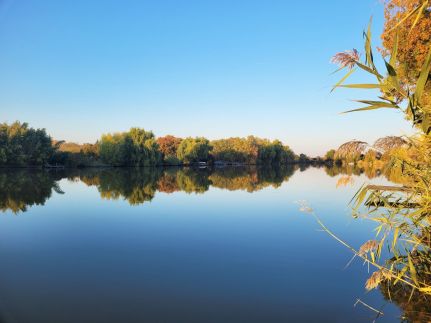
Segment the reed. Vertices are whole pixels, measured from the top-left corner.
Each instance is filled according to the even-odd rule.
[[[336,54],[331,61],[340,64],[339,71],[347,69],[347,73],[332,89],[345,88],[379,91],[378,98],[373,100],[355,100],[364,106],[343,113],[381,109],[394,109],[400,111],[416,130],[417,134],[407,139],[409,148],[395,149],[387,166],[393,172],[399,174],[398,182],[403,186],[384,187],[364,185],[351,200],[354,216],[366,218],[376,223],[375,238],[364,243],[359,249],[355,249],[328,229],[320,219],[311,211],[323,230],[353,252],[355,256],[362,259],[376,269],[365,283],[365,287],[369,290],[384,286],[389,292],[401,284],[409,290],[409,301],[417,294],[431,302],[431,102],[427,93],[430,88],[431,52],[431,45],[422,67],[416,77],[408,79],[401,76],[406,74],[406,64],[401,64],[397,59],[398,41],[397,27],[393,29],[395,42],[388,60],[383,56],[385,71],[381,71],[376,67],[371,40],[371,21],[364,35],[364,61],[360,57],[359,52],[355,50]],[[375,78],[375,83],[345,84],[346,80],[356,71],[360,71]],[[421,19],[428,1],[421,1],[419,8],[414,8],[412,12],[407,12],[406,16],[415,21],[411,28],[415,27],[417,21]],[[300,209],[309,211],[312,209],[303,205]],[[384,249],[388,250],[384,257],[381,256]]]

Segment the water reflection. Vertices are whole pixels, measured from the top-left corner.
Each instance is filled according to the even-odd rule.
[[[17,169],[10,170],[4,170],[0,171],[0,210],[3,212],[9,210],[15,213],[25,212],[29,206],[38,205],[43,205],[51,196],[53,190],[60,194],[64,194],[63,193],[56,182],[62,178],[57,174],[52,174],[44,171]]]
[[[341,165],[335,164],[330,167],[325,166],[325,171],[328,176],[333,177],[341,175],[356,176],[365,175],[369,179],[371,179],[382,176],[394,183],[405,184],[409,179],[403,173],[401,168],[393,165],[389,164],[382,168],[376,167],[373,165],[364,165],[364,167],[359,167],[353,164],[343,164]]]
[[[15,169],[1,169],[0,174],[0,210],[4,212],[10,210],[15,213],[25,212],[30,205],[42,205],[51,197],[52,191],[63,193],[57,183],[62,179],[84,182],[87,186],[96,186],[100,194],[101,198],[109,200],[125,199],[132,205],[138,205],[152,200],[157,192],[172,193],[181,191],[188,193],[205,193],[211,187],[233,191],[238,190],[243,190],[251,193],[269,187],[277,188],[284,182],[288,181],[295,171],[303,171],[310,166],[304,165],[285,165],[277,167],[234,167],[212,168],[185,168],[181,167],[159,168],[105,168],[83,169],[41,170]],[[346,183],[339,182],[340,186],[345,186],[352,179],[347,176],[365,174],[370,179],[383,175],[392,182],[399,183],[403,181],[397,169],[373,170],[362,169],[349,165],[339,166],[335,165],[331,167],[324,166],[325,173],[332,177],[342,175],[347,175],[344,179]]]
[[[78,179],[89,186],[96,186],[102,199],[115,200],[122,198],[127,200],[132,205],[137,205],[152,200],[155,195],[157,188],[157,183],[162,173],[162,170],[158,168],[137,168],[132,170],[127,170],[117,168],[109,169],[82,171],[73,177],[74,179]]]
[[[356,297],[360,295],[363,282],[369,274],[350,269],[343,272],[350,280],[339,280],[339,266],[343,266],[348,259],[338,245],[325,245],[332,243],[331,239],[315,233],[308,217],[293,215],[293,201],[309,193],[310,200],[322,199],[322,214],[336,214],[331,225],[343,219],[343,213],[338,213],[337,202],[344,209],[356,185],[350,175],[371,174],[353,167],[335,167],[301,173],[307,165],[265,168],[254,167],[200,168],[126,168],[51,170],[0,170],[0,206],[2,211],[29,212],[27,217],[2,217],[2,237],[4,268],[3,285],[9,287],[17,295],[15,299],[3,290],[12,305],[18,304],[14,313],[43,315],[37,305],[33,311],[31,306],[40,299],[38,286],[50,289],[54,300],[62,294],[65,305],[82,299],[84,304],[94,304],[92,300],[81,298],[88,294],[106,304],[118,295],[118,309],[127,308],[130,315],[138,315],[142,310],[132,308],[142,295],[153,301],[146,309],[161,306],[157,313],[166,313],[167,304],[183,309],[184,290],[190,290],[188,303],[197,304],[207,296],[224,299],[233,295],[228,303],[233,304],[239,299],[250,305],[263,296],[265,301],[260,302],[267,314],[286,321],[318,321],[323,312],[327,321],[334,321],[333,315],[347,315],[346,308],[338,305],[345,301],[351,309],[354,299],[345,299],[347,291]],[[379,302],[383,297],[396,303],[411,321],[425,321],[429,312],[429,302],[415,293],[409,303],[410,289],[398,283],[394,286],[383,286],[377,294]],[[256,192],[266,188],[278,188],[289,180],[289,187],[283,186],[276,195],[269,189],[251,197],[247,194],[237,194],[230,200],[228,191]],[[29,209],[33,205],[44,204],[55,192],[62,193],[61,185],[67,195],[50,204],[41,213],[39,208]],[[226,191],[213,190],[193,200],[184,194],[166,196],[177,192],[200,194],[207,192],[211,187]],[[99,196],[104,199],[128,201],[114,208],[110,203],[97,203]],[[331,290],[330,303],[321,305],[315,303],[315,298],[322,299]],[[46,265],[55,258],[58,265],[47,275]],[[207,308],[218,308],[224,305],[208,298]],[[147,204],[160,192],[159,199],[170,202]],[[33,285],[20,284],[21,277],[30,277]],[[321,286],[310,294],[303,286]],[[376,175],[392,176],[393,172],[380,172]],[[8,252],[17,244],[20,248],[16,253]],[[295,290],[295,296],[291,299],[286,291]],[[127,203],[131,205],[146,205],[142,208],[129,208]],[[19,302],[24,298],[32,300],[23,305]],[[147,216],[133,216],[145,210]],[[341,221],[340,233],[345,229],[345,222]],[[194,308],[188,310],[198,316],[198,311]],[[44,216],[29,216],[36,211]],[[110,284],[121,276],[118,285]],[[220,263],[229,270],[224,271],[219,268]],[[336,308],[336,312],[328,312],[326,308]],[[49,315],[61,315],[51,309]],[[21,321],[46,322],[42,319]],[[249,307],[238,312],[249,313]],[[269,321],[260,316],[256,321]],[[302,242],[301,248],[297,248],[297,240]],[[305,312],[313,316],[302,317]],[[97,312],[90,309],[85,314]],[[318,308],[309,310],[310,305]],[[95,308],[101,308],[96,301]],[[238,319],[230,321],[251,321]],[[121,221],[117,216],[121,211]]]
[[[172,193],[180,191],[188,193],[194,193],[198,194],[206,192],[211,186],[223,189],[231,190],[244,190],[250,192],[260,190],[268,186],[276,187],[280,186],[283,182],[288,180],[295,170],[293,166],[286,167],[265,168],[257,167],[213,168],[215,169],[203,168],[148,168],[126,169],[108,169],[92,171],[84,171],[80,174],[74,176],[71,178],[77,178],[89,186],[97,186],[102,198],[109,199],[117,199],[122,198],[128,201],[132,205],[140,204],[153,199],[157,191],[168,193]]]
[[[402,310],[403,316],[403,320],[407,322],[431,322],[431,300],[429,296],[411,289],[413,288],[403,283],[394,284],[386,281],[382,283],[379,289],[386,300],[393,302]],[[431,274],[428,267],[429,263],[428,261],[423,261],[419,256],[413,259],[419,270],[417,274],[422,280],[428,284],[431,282]],[[427,255],[422,255],[424,256],[431,257],[431,255],[428,251]]]
[[[172,193],[181,191],[188,193],[204,193],[212,186],[222,189],[231,190],[244,190],[248,192],[254,192],[269,186],[276,188],[291,177],[296,169],[293,165],[280,167],[248,167],[206,168],[141,168],[76,169],[51,171],[43,170],[9,170],[3,169],[0,174],[0,208],[3,212],[10,210],[16,213],[26,211],[28,206],[43,204],[51,197],[52,191],[63,193],[59,186],[58,181],[65,178],[72,181],[80,181],[89,186],[96,186],[102,199],[112,200],[123,199],[128,201],[130,205],[138,205],[152,200],[157,192]]]

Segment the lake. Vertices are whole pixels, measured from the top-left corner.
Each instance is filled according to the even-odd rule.
[[[322,230],[310,214],[301,212],[296,201],[306,200],[328,227],[356,248],[374,236],[372,221],[353,219],[348,202],[363,183],[389,183],[382,177],[371,179],[359,173],[350,177],[331,169],[286,167],[270,168],[237,167],[214,169],[162,168],[65,170],[0,170],[0,274],[0,321],[26,323],[107,322],[371,322],[377,314],[362,304],[354,305],[358,299],[385,313],[377,322],[398,322],[401,312],[394,304],[386,301],[379,289],[367,293],[363,285],[371,272],[361,261],[356,260],[346,267],[353,254]]]

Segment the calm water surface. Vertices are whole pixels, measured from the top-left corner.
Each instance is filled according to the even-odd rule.
[[[397,322],[400,312],[395,305],[386,302],[379,290],[366,293],[364,284],[369,275],[367,267],[357,260],[344,269],[352,254],[322,231],[311,216],[300,212],[295,201],[306,200],[329,227],[356,247],[373,237],[373,223],[352,218],[347,204],[361,184],[372,181],[363,175],[355,177],[344,186],[336,188],[343,175],[329,176],[324,169],[311,168],[301,171],[290,168],[276,169],[227,168],[215,170],[199,169],[121,169],[57,171],[0,170],[0,273],[0,321],[25,323],[108,322],[371,322],[375,317],[375,313],[361,305],[354,306],[357,298],[383,311],[384,315],[377,322]],[[372,182],[385,182],[382,178]]]

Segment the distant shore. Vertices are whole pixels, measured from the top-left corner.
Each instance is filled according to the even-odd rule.
[[[333,164],[333,161],[320,159],[318,160],[294,161],[283,163],[264,164],[264,163],[259,164],[251,163],[243,163],[235,162],[237,163],[227,162],[199,163],[177,164],[176,165],[170,164],[162,164],[142,166],[128,165],[123,165],[119,166],[113,165],[104,165],[100,164],[96,165],[80,165],[76,166],[64,165],[0,165],[0,169],[66,169],[89,168],[149,168],[178,167],[201,168],[215,168],[238,167],[266,167],[294,165],[317,165],[322,166],[327,165],[329,166]]]

